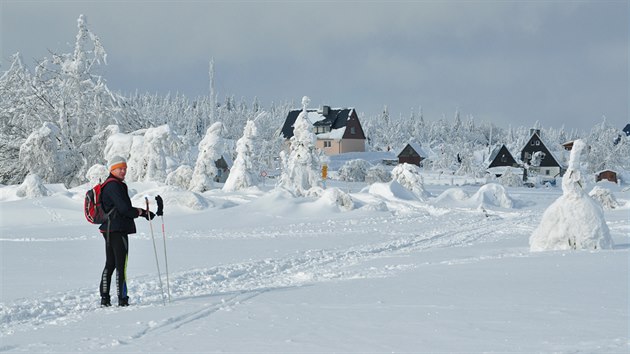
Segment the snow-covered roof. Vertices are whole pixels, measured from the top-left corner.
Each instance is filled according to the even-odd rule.
[[[316,135],[317,140],[318,139],[328,139],[337,140],[342,139],[346,129],[346,127],[342,127],[344,128],[334,129],[327,133],[321,133]]]
[[[421,143],[417,142],[410,142],[406,144],[405,145],[404,147],[397,152],[397,156],[401,154],[407,146],[409,146],[420,156],[424,158],[425,158],[429,157],[429,153],[423,148]]]
[[[314,126],[320,126],[329,127],[330,132],[326,133],[328,137],[323,137],[321,133],[317,134],[318,138],[333,139],[341,139],[345,130],[346,124],[355,108],[333,108],[325,107],[325,109],[307,109],[307,120]],[[289,112],[282,128],[281,134],[287,139],[293,136],[293,127],[298,116],[302,113],[302,109],[297,109]]]

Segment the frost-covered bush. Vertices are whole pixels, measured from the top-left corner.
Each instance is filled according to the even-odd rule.
[[[419,167],[412,164],[404,163],[396,166],[392,171],[392,179],[397,182],[402,186],[414,193],[418,198],[423,199],[428,197],[428,193],[424,190],[424,184],[422,176],[421,176]]]
[[[367,171],[365,180],[368,184],[377,183],[383,183],[391,181],[392,176],[390,172],[386,168],[385,166],[379,164],[371,167]]]
[[[372,166],[370,163],[364,160],[360,159],[355,159],[346,162],[338,171],[338,176],[339,180],[344,181],[363,182],[366,178],[368,169]]]
[[[193,173],[193,168],[187,165],[182,165],[175,170],[171,172],[167,175],[165,183],[168,185],[173,186],[179,187],[183,189],[187,189],[190,183]]]
[[[22,184],[17,188],[16,193],[17,196],[23,198],[30,198],[41,197],[50,195],[50,191],[45,187],[41,178],[38,175],[28,174]]]
[[[610,190],[599,186],[595,186],[589,193],[589,196],[599,203],[603,208],[608,210],[618,208],[620,205]]]
[[[562,180],[563,195],[560,197],[545,210],[541,222],[530,237],[530,251],[581,249],[606,249],[611,248],[613,244],[608,227],[605,220],[602,207],[583,190],[584,183],[580,169],[580,163],[581,153],[585,146],[583,140],[576,140],[571,151],[569,166]]]

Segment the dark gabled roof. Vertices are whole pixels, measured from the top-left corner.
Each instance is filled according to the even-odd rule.
[[[534,132],[531,137],[521,151],[521,160],[525,163],[529,163],[530,160],[526,160],[524,157],[524,152],[528,152],[532,154],[538,151],[545,153],[545,156],[542,160],[540,166],[543,167],[558,167],[563,168],[559,161],[554,155],[547,147],[541,138],[538,132]],[[539,145],[533,144],[531,142],[539,142]]]
[[[627,136],[630,136],[630,123],[626,125],[626,126],[621,130],[626,133]]]
[[[330,130],[339,129],[345,127],[351,112],[355,109],[351,108],[339,108],[337,109],[329,108],[327,116],[317,109],[307,109],[309,119],[314,126],[329,126]],[[297,118],[302,111],[302,109],[297,109],[289,112],[282,128],[281,134],[287,139],[291,138],[293,134],[294,125]]]
[[[489,163],[489,168],[493,167],[504,166],[511,166],[518,165],[517,161],[515,160],[513,156],[504,144],[499,147],[496,147],[492,152],[488,159]],[[505,157],[505,161],[501,161],[501,157]]]

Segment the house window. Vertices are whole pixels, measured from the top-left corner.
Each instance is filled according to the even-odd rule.
[[[330,147],[332,146],[331,141],[327,140],[324,141],[324,146],[325,148]]]
[[[325,133],[327,132],[327,130],[325,126],[316,126],[315,128],[315,132],[316,134]]]
[[[546,175],[550,175],[550,170],[546,170],[545,173],[546,171]]]
[[[501,162],[505,162],[503,163],[507,162],[507,157],[504,153],[501,157]]]
[[[356,127],[350,127],[350,134],[355,135],[356,133]]]

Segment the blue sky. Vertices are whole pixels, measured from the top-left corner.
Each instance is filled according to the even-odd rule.
[[[76,20],[83,13],[92,32],[99,36],[108,54],[108,64],[102,72],[110,88],[122,92],[182,93],[191,97],[209,94],[208,63],[214,57],[216,87],[220,98],[231,95],[251,101],[257,96],[261,103],[293,101],[298,108],[303,95],[309,96],[313,107],[323,105],[354,107],[365,115],[377,115],[386,105],[394,118],[422,108],[426,120],[436,120],[444,116],[451,121],[456,110],[479,121],[491,121],[502,127],[532,125],[539,120],[544,127],[589,129],[605,116],[610,124],[622,127],[629,122],[629,98],[628,53],[630,5],[627,1],[265,1],[59,1],[0,0],[0,70],[6,70],[12,54],[19,51],[30,68],[35,61],[55,52],[71,52],[77,31]]]

